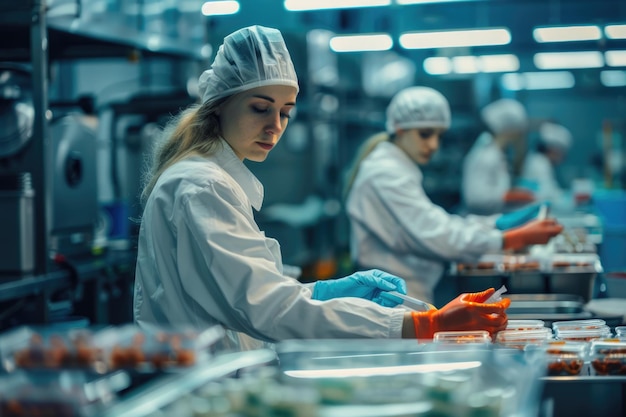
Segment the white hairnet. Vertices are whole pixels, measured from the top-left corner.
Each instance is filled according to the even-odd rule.
[[[528,125],[528,119],[526,111],[523,105],[519,102],[513,99],[500,99],[489,104],[483,108],[481,115],[484,122],[494,134],[499,134],[508,131],[525,131]]]
[[[216,100],[240,92],[265,85],[280,85],[293,86],[299,91],[297,76],[289,53],[280,30],[259,26],[250,26],[236,31],[226,37],[218,50],[215,58],[210,68],[200,75],[198,87],[203,103]]]
[[[568,150],[571,145],[572,140],[572,136],[569,130],[563,126],[555,123],[547,122],[541,124],[539,128],[539,138],[541,142],[547,146],[558,148],[564,150]]]
[[[451,122],[451,114],[449,104],[446,98],[440,93],[432,88],[419,86],[417,87],[410,87],[402,90],[393,97],[386,111],[386,129],[389,134],[393,134],[398,129],[425,128],[438,128],[449,129]]]

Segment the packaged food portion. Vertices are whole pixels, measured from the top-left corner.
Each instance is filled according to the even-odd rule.
[[[520,331],[525,330],[532,330],[546,328],[544,320],[518,320],[514,319],[512,320],[508,320],[506,330],[516,330]]]
[[[163,327],[159,326],[150,327],[131,325],[107,328],[97,333],[94,339],[96,344],[102,347],[105,354],[106,365],[110,369],[134,369],[144,371],[148,371],[187,367],[205,359],[210,356],[210,348],[224,335],[224,330],[219,326],[214,326],[205,330]]]
[[[4,369],[11,372],[17,368],[26,369],[78,369],[98,371],[103,371],[104,362],[103,351],[94,344],[94,333],[88,329],[75,329],[59,330],[54,328],[22,326],[4,333],[0,338],[0,350]]]
[[[560,254],[553,254],[546,266],[546,270],[553,272],[602,272],[602,266],[598,255],[593,253],[567,254]]]
[[[495,254],[484,254],[477,262],[471,263],[456,263],[456,272],[462,275],[475,275],[496,274],[505,272],[513,269],[512,265],[517,264],[517,259],[515,255]]]
[[[552,331],[547,327],[529,330],[506,330],[498,332],[496,336],[496,343],[501,346],[511,348],[524,349],[531,345],[542,345],[553,339],[552,338]]]
[[[556,321],[552,323],[552,327],[555,332],[561,330],[582,330],[597,329],[601,328],[602,329],[606,327],[606,321],[602,319],[584,319],[581,320]]]
[[[587,343],[561,341],[552,341],[540,347],[547,356],[547,376],[567,376],[580,375],[584,368],[587,350]]]
[[[573,341],[586,342],[591,341],[597,339],[606,338],[611,336],[611,332],[610,327],[606,326],[600,326],[602,327],[583,329],[559,329],[555,330],[555,337],[560,340]]]
[[[615,336],[618,338],[622,339],[626,339],[626,326],[618,326],[616,327],[615,328]]]
[[[596,375],[603,376],[622,376],[626,375],[626,341],[619,339],[599,339],[591,342],[590,347],[589,359],[591,364],[592,369]]]
[[[0,415],[4,417],[24,417],[43,416],[66,417],[87,417],[94,416],[106,406],[114,402],[116,398],[114,390],[104,381],[90,380],[84,372],[74,371],[50,372],[29,372],[20,371],[0,376]]]
[[[433,342],[436,343],[463,344],[491,344],[491,337],[487,331],[445,331],[443,332],[438,332],[434,334]]]

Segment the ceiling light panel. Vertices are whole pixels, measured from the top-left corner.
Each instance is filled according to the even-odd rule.
[[[336,52],[350,52],[373,51],[382,51],[391,49],[393,46],[393,40],[389,34],[369,34],[367,35],[359,35],[337,36],[331,38],[329,43],[332,50]]]
[[[598,51],[583,51],[579,52],[566,52],[544,53],[538,53],[533,56],[534,63],[537,68],[546,70],[549,69],[564,69],[587,68],[598,68],[604,66],[604,59],[602,53]]]
[[[600,75],[600,79],[602,84],[607,87],[619,87],[626,86],[626,71],[614,70],[604,70],[606,71],[601,71]]]
[[[202,14],[206,16],[227,15],[235,14],[240,10],[240,6],[238,1],[210,1],[204,3],[201,8]]]
[[[540,43],[553,42],[588,41],[601,39],[602,33],[600,27],[593,25],[578,26],[545,27],[533,29],[533,36],[536,41]]]
[[[605,52],[606,65],[616,67],[626,66],[626,50],[615,50],[613,51],[609,51]]]
[[[626,25],[609,25],[604,28],[604,29],[606,37],[610,39],[626,39]]]
[[[363,7],[374,7],[387,6],[391,5],[392,0],[284,0],[284,8],[290,11],[305,11],[331,9],[356,8]]]
[[[562,89],[575,87],[575,79],[572,73],[568,71],[552,71],[550,72],[537,72],[515,73],[504,74],[501,79],[503,87],[511,91],[528,90]]]
[[[511,36],[509,30],[505,28],[491,28],[489,29],[463,30],[459,30],[435,32],[431,31],[427,32],[407,32],[402,34],[399,39],[400,45],[407,49],[423,49],[436,48],[459,47],[484,46],[495,45],[505,45],[511,43]]]

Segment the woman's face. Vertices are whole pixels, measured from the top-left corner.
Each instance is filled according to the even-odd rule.
[[[246,159],[258,162],[264,161],[271,150],[279,141],[288,123],[290,113],[295,105],[297,92],[295,87],[277,85],[254,88],[234,95],[225,101],[218,111],[223,138],[227,141],[235,153],[242,161]]]
[[[413,128],[415,129],[397,130],[395,143],[414,161],[421,165],[427,164],[439,147],[440,136],[444,133],[444,129],[438,128]]]

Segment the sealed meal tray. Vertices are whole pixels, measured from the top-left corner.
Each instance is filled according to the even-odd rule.
[[[558,272],[569,273],[584,273],[595,272],[599,273],[603,271],[600,260],[598,255],[594,253],[565,254],[555,253],[551,257],[546,259],[546,263],[544,268],[547,272],[560,273]]]
[[[210,355],[212,346],[223,337],[224,331],[221,326],[215,326],[202,330],[180,327],[123,325],[125,326],[107,328],[100,331],[94,336],[94,342],[103,349],[108,369],[133,369],[141,371],[150,371],[188,367],[207,359]]]
[[[26,417],[43,416],[66,417],[88,417],[95,416],[107,406],[115,402],[116,397],[114,384],[110,385],[105,380],[91,380],[83,371],[35,372],[18,371],[8,374],[0,375],[0,416],[7,417]]]
[[[590,346],[589,359],[593,373],[599,376],[626,376],[626,341],[619,339],[599,339],[591,342]]]
[[[543,320],[535,319],[529,319],[525,320],[519,319],[512,319],[507,322],[506,330],[528,330],[541,329],[545,327],[545,323]]]
[[[504,330],[497,333],[496,338],[496,344],[505,347],[521,349],[525,349],[527,346],[544,344],[548,342],[553,338],[551,329],[547,328],[540,328],[542,329],[520,330]]]
[[[583,371],[587,372],[585,365],[587,350],[587,343],[561,341],[552,341],[538,348],[546,354],[547,364],[547,376],[574,376],[581,375]]]
[[[501,254],[486,254],[481,256],[477,262],[471,262],[457,263],[455,266],[455,272],[461,275],[489,275],[500,274],[511,271],[513,270],[518,261],[517,257],[515,255]]]
[[[0,353],[2,357],[3,368],[8,371],[12,371],[16,369],[27,369],[31,370],[44,369],[80,369],[100,372],[104,371],[104,360],[103,351],[94,344],[94,333],[89,329],[66,329],[60,330],[53,327],[39,326],[21,326],[5,333],[0,336]]]
[[[491,344],[491,337],[487,331],[444,331],[442,332],[436,332],[434,335],[433,342],[436,343],[461,344]]]
[[[586,342],[597,339],[611,337],[611,332],[610,327],[606,326],[599,326],[601,327],[582,329],[567,329],[557,328],[554,332],[556,338],[560,340],[575,341]]]
[[[618,338],[622,339],[626,339],[626,326],[618,326],[616,327],[615,328],[615,336]]]
[[[555,331],[562,330],[582,330],[604,328],[606,327],[606,321],[602,319],[585,319],[581,320],[576,320],[556,321],[552,323],[552,327]]]

